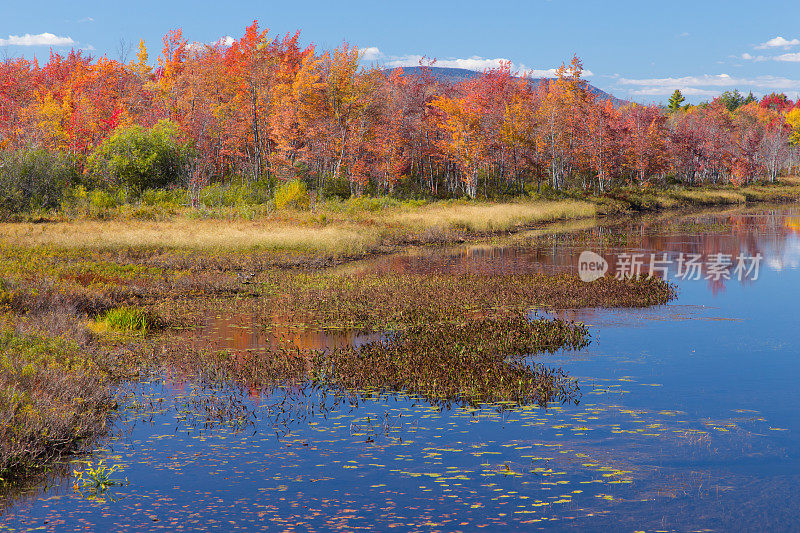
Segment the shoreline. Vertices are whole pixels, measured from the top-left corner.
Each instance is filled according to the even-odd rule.
[[[84,218],[43,222],[0,222],[0,246],[31,248],[46,247],[62,251],[88,250],[93,252],[136,251],[146,255],[173,255],[191,264],[193,255],[206,260],[234,259],[239,268],[266,269],[270,268],[319,270],[350,263],[367,258],[397,253],[411,247],[486,243],[490,239],[508,237],[532,230],[547,235],[550,226],[593,220],[597,221],[620,220],[650,214],[686,213],[702,209],[756,207],[761,205],[794,203],[800,201],[800,178],[787,178],[788,183],[718,190],[640,191],[636,195],[529,200],[516,198],[506,202],[440,201],[421,204],[393,202],[380,198],[322,204],[314,211],[277,210],[264,217],[248,220],[221,209],[209,218],[198,218],[198,212],[186,209],[161,220],[130,219],[122,210],[103,220]]]

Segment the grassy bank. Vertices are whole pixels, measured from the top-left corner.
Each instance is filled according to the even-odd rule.
[[[671,209],[687,207],[701,207],[751,204],[761,202],[795,202],[800,200],[800,176],[783,177],[779,183],[769,184],[755,184],[739,187],[729,186],[706,186],[694,188],[681,187],[668,190],[655,188],[633,189],[623,189],[610,194],[605,197],[596,197],[595,201],[602,202],[606,199],[610,200],[609,206],[631,211],[645,211]]]
[[[87,355],[73,340],[36,333],[24,333],[10,329],[3,329],[0,333],[0,360],[2,367],[0,374],[0,478],[4,484],[13,482],[25,476],[38,473],[46,465],[69,453],[84,449],[103,433],[107,426],[110,412],[114,405],[114,390],[109,384],[108,377],[91,355]]]
[[[233,250],[291,253],[324,256],[357,256],[384,247],[413,242],[449,242],[476,233],[502,231],[559,220],[593,217],[596,212],[592,204],[570,200],[537,202],[514,202],[508,204],[453,202],[437,202],[420,205],[412,203],[366,201],[355,199],[349,202],[323,204],[317,211],[284,210],[252,221],[235,217],[197,219],[193,211],[187,210],[167,220],[153,221],[114,217],[109,220],[79,219],[48,223],[0,223],[0,240],[22,246],[52,246],[75,249],[159,248],[202,251]]]
[[[757,202],[795,201],[800,197],[800,179],[785,178],[778,184],[762,185],[664,189],[645,188],[621,189],[604,196],[563,195],[559,197],[491,202],[458,200],[436,201],[403,201],[387,198],[356,198],[324,201],[307,210],[286,209],[276,210],[266,205],[255,206],[247,205],[193,209],[171,204],[137,205],[126,204],[75,217],[58,214],[36,222],[0,223],[0,242],[27,247],[48,246],[67,249],[116,250],[132,249],[181,250],[188,252],[221,253],[239,252],[271,256],[269,264],[288,264],[354,258],[411,244],[453,243],[479,239],[491,234],[508,233],[559,222],[589,220],[610,215],[681,208],[753,204]]]

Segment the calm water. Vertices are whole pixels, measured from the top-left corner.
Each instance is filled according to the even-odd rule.
[[[785,209],[647,220],[591,230],[577,243],[571,238],[531,246],[522,239],[508,246],[418,251],[347,267],[384,272],[446,270],[576,270],[578,253],[590,248],[615,263],[623,252],[716,253],[761,253],[765,257],[756,281],[677,280],[681,296],[669,305],[642,310],[561,310],[557,314],[590,324],[593,341],[588,349],[540,358],[579,377],[583,395],[579,404],[499,413],[494,410],[439,410],[407,398],[391,398],[354,405],[329,402],[322,413],[317,396],[293,405],[291,425],[276,424],[275,398],[245,395],[240,399],[255,415],[240,431],[224,426],[202,431],[196,407],[209,398],[178,378],[135,388],[141,408],[129,410],[122,434],[96,455],[121,466],[129,484],[111,489],[104,502],[74,491],[68,478],[8,507],[0,524],[9,528],[149,530],[324,529],[464,530],[579,529],[586,530],[800,530],[800,388],[796,385],[800,370],[800,211]],[[271,337],[240,317],[210,317],[205,334],[219,336],[233,349],[251,349],[271,343]],[[311,347],[362,341],[356,334],[330,338],[315,332],[292,332],[295,343]]]

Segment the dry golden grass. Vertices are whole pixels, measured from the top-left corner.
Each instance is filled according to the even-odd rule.
[[[153,247],[169,249],[225,250],[256,250],[309,253],[328,256],[359,255],[386,244],[416,242],[450,242],[454,236],[472,233],[502,232],[556,222],[593,221],[606,206],[601,203],[574,200],[544,201],[517,200],[504,203],[486,202],[443,201],[428,203],[401,202],[384,199],[356,199],[350,202],[321,204],[313,211],[284,210],[251,220],[233,218],[198,219],[196,212],[187,210],[168,220],[150,221],[118,218],[105,221],[82,220],[48,223],[0,223],[0,241],[19,246],[51,246],[70,249],[107,249]],[[749,201],[782,201],[800,198],[800,177],[781,178],[781,183],[767,186],[753,185],[736,189],[729,188],[647,192],[641,195],[642,203],[660,209],[694,205],[702,206],[743,204]],[[634,201],[639,197],[633,192],[631,197]]]
[[[240,221],[196,220],[179,217],[171,221],[156,222],[142,221],[78,221],[43,224],[17,223],[0,224],[0,240],[20,246],[54,246],[62,248],[93,248],[156,247],[183,249],[255,249],[320,252],[331,253],[360,253],[377,242],[377,237],[354,228],[332,226],[319,228],[278,224],[261,221]]]
[[[438,228],[449,229],[463,229],[474,232],[486,232],[511,230],[519,227],[559,220],[586,218],[595,216],[597,212],[595,205],[587,202],[564,200],[551,202],[526,202],[463,204],[442,202],[428,205],[411,211],[403,212],[388,217],[388,221],[418,230]]]
[[[671,196],[675,197],[693,204],[733,204],[746,202],[746,196],[739,191],[731,190],[687,190],[671,193]]]
[[[751,201],[763,201],[796,200],[800,199],[800,177],[796,176],[780,177],[778,184],[753,184],[734,189],[718,189],[683,191],[675,194],[695,203],[702,204],[745,203]]]
[[[504,231],[523,226],[552,221],[593,217],[596,213],[595,205],[588,203],[566,200],[557,202],[478,203],[440,202],[418,206],[394,206],[372,211],[363,210],[329,213],[321,209],[317,213],[285,211],[278,217],[253,221],[208,219],[200,220],[181,215],[166,221],[110,220],[106,221],[80,220],[40,224],[36,223],[0,223],[0,241],[21,246],[53,246],[63,248],[80,248],[103,249],[149,247],[210,250],[256,249],[346,255],[361,254],[395,238],[432,230],[481,232]]]

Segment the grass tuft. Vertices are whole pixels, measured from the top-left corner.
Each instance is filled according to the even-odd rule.
[[[101,317],[100,322],[111,330],[122,332],[127,332],[145,334],[153,327],[153,321],[148,313],[140,309],[132,307],[120,307],[108,311]]]

